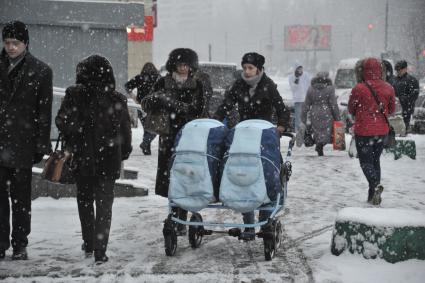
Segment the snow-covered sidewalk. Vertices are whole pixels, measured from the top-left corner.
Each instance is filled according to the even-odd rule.
[[[347,152],[332,151],[330,146],[326,146],[324,157],[318,158],[313,148],[295,148],[292,156],[293,172],[289,185],[288,198],[281,220],[284,226],[284,242],[275,259],[269,263],[264,260],[262,239],[247,243],[239,242],[236,238],[220,235],[205,236],[200,249],[192,250],[186,237],[178,239],[178,249],[175,257],[166,257],[163,246],[162,223],[167,214],[167,200],[154,195],[152,189],[147,197],[127,198],[115,198],[111,234],[108,250],[109,262],[96,266],[91,259],[85,259],[80,247],[82,242],[76,203],[76,199],[63,199],[39,198],[33,201],[32,230],[29,240],[29,260],[24,262],[11,261],[9,249],[6,260],[0,261],[0,278],[7,282],[245,282],[422,282],[425,277],[425,261],[414,260],[393,264],[380,260],[366,260],[360,255],[344,254],[338,257],[331,255],[330,246],[333,224],[338,211],[344,207],[366,207],[367,185],[357,160],[349,158]],[[425,211],[425,175],[423,170],[425,163],[425,136],[412,135],[417,147],[417,157],[414,161],[405,156],[395,162],[393,156],[387,154],[382,157],[382,181],[384,188],[382,207]],[[155,180],[157,140],[153,144],[153,156],[143,156],[138,146],[142,132],[134,130],[134,152],[126,165],[139,170],[139,184],[153,189]],[[227,211],[206,210],[201,213],[207,219],[242,221],[241,216]],[[283,137],[282,142],[284,152],[287,141]]]

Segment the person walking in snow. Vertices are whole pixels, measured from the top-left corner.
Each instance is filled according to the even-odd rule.
[[[6,24],[2,31],[3,48],[0,55],[0,260],[5,258],[5,253],[12,244],[13,250],[12,260],[24,260],[28,257],[26,248],[28,244],[28,236],[31,230],[31,190],[32,166],[42,160],[43,156],[51,151],[50,137],[51,123],[51,113],[53,92],[52,83],[52,70],[48,65],[33,56],[29,51],[29,33],[26,25],[19,21],[13,21]],[[10,242],[10,210],[9,195],[11,200],[12,216],[12,230]]]
[[[198,65],[198,57],[195,51],[187,48],[177,48],[170,52],[166,65],[168,73],[157,81],[153,87],[151,94],[143,99],[141,104],[144,111],[160,110],[165,110],[170,123],[170,134],[160,135],[159,139],[158,162],[155,189],[156,194],[167,198],[170,179],[170,163],[172,155],[174,151],[174,144],[176,136],[179,131],[186,123],[198,118],[202,116],[204,103],[203,89],[202,82],[194,78],[194,74]],[[173,210],[181,220],[187,220],[187,211],[180,208],[173,208]],[[186,234],[186,226],[179,224],[176,231],[180,235]]]
[[[323,147],[327,144],[332,142],[332,134],[333,122],[341,119],[335,95],[335,90],[327,72],[319,72],[311,81],[311,85],[307,92],[305,100],[302,107],[301,118],[301,124],[300,128],[306,128],[307,118],[308,112],[310,116],[313,133],[313,135],[316,145],[316,150],[319,156],[323,156]]]
[[[408,73],[407,69],[408,65],[406,61],[402,59],[402,61],[397,62],[395,67],[397,74],[394,80],[393,84],[395,91],[396,97],[398,97],[402,108],[402,114],[403,118],[406,128],[406,133],[409,131],[411,115],[413,114],[414,110],[415,103],[419,95],[419,83],[417,79]]]
[[[348,106],[349,113],[355,117],[354,127],[355,141],[361,168],[369,184],[368,195],[367,201],[375,206],[381,204],[381,195],[384,188],[381,183],[381,178],[380,157],[383,150],[383,137],[389,133],[389,127],[385,117],[395,112],[395,96],[394,89],[386,82],[382,78],[382,72],[380,60],[373,58],[368,58],[362,61],[361,66],[362,75],[360,79],[364,81],[359,83],[352,89],[352,93],[349,99]],[[377,95],[375,100],[373,92]],[[382,108],[384,113],[380,113]]]
[[[159,78],[160,76],[159,72],[156,68],[153,63],[147,62],[143,67],[140,74],[131,79],[125,84],[125,89],[129,95],[133,89],[137,88],[137,94],[135,98],[135,101],[140,104],[143,98],[147,96],[150,92],[152,87]],[[140,146],[144,155],[151,155],[151,142],[155,139],[156,135],[155,133],[152,133],[144,129],[143,140]],[[138,111],[138,115],[140,120],[143,126],[144,120],[143,113],[140,111]]]
[[[308,73],[303,71],[303,66],[300,64],[295,64],[294,73],[288,77],[290,88],[293,96],[294,110],[294,125],[295,133],[297,133],[299,129],[300,120],[302,108],[302,106],[305,100],[305,97],[310,86],[311,81],[311,77]]]
[[[115,182],[120,175],[122,161],[128,159],[132,150],[131,141],[131,126],[126,97],[115,90],[115,80],[111,63],[105,58],[98,55],[92,55],[78,63],[76,74],[76,84],[67,88],[65,96],[55,120],[57,127],[62,134],[66,151],[73,155],[73,161],[76,167],[75,172],[77,191],[77,203],[82,232],[82,237],[84,242],[82,247],[85,252],[86,257],[91,257],[94,251],[95,262],[99,264],[109,260],[106,254],[111,224]]]
[[[252,119],[263,119],[272,122],[272,117],[273,109],[276,109],[277,119],[277,129],[280,133],[284,133],[289,128],[290,113],[286,107],[278,91],[275,83],[265,74],[264,69],[265,57],[255,52],[251,52],[243,55],[241,63],[243,70],[241,77],[236,80],[226,94],[224,101],[218,108],[213,117],[221,121],[230,115],[230,111],[237,105],[241,121]],[[254,212],[243,213],[244,224],[254,223]],[[246,228],[244,232],[248,237],[244,237],[249,240],[255,238],[255,228]],[[267,219],[271,211],[260,211],[259,217],[260,221]]]

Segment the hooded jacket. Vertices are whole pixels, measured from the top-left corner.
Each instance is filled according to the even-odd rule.
[[[307,122],[307,114],[310,113],[312,127],[316,144],[326,144],[331,142],[333,121],[340,121],[340,115],[335,94],[335,90],[327,74],[323,73],[318,73],[317,76],[312,79],[311,86],[308,91],[301,112],[301,120],[305,125]]]
[[[352,93],[349,99],[348,106],[348,110],[355,118],[354,133],[359,136],[382,136],[387,134],[389,130],[389,127],[384,116],[380,111],[377,103],[373,95],[366,84],[370,85],[374,89],[381,104],[383,105],[384,113],[387,117],[395,112],[395,95],[393,87],[382,79],[382,71],[380,62],[374,58],[368,58],[363,61],[362,72],[364,82],[359,83],[352,89]]]
[[[121,161],[127,159],[132,151],[131,140],[131,131],[130,120],[125,96],[115,90],[115,81],[111,65],[104,57],[93,55],[84,60],[77,65],[77,84],[66,89],[66,95],[56,117],[56,125],[63,135],[66,148],[73,153],[77,168],[76,173],[81,176],[94,176],[115,179],[119,178],[121,166]]]
[[[309,73],[303,70],[303,74],[299,77],[299,81],[297,85],[295,82],[296,77],[294,73],[289,76],[288,78],[290,87],[293,97],[293,102],[295,103],[304,102],[306,94],[310,86],[311,81],[311,77]],[[294,66],[294,70],[298,68],[303,66],[299,64],[295,64]]]

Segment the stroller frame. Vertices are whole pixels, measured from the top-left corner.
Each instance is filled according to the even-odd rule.
[[[163,233],[165,245],[165,252],[167,256],[171,256],[175,255],[177,248],[177,239],[178,235],[177,228],[178,225],[188,225],[188,236],[191,247],[195,249],[200,247],[203,236],[210,235],[217,233],[227,234],[234,237],[238,237],[239,240],[254,240],[256,237],[263,238],[265,259],[272,260],[281,243],[282,231],[282,226],[280,220],[278,220],[277,215],[284,207],[287,194],[287,184],[292,172],[291,162],[289,161],[295,141],[293,133],[285,133],[281,135],[291,138],[286,156],[282,163],[280,172],[282,184],[282,190],[277,195],[276,200],[257,208],[253,211],[271,211],[271,215],[265,220],[256,222],[251,224],[231,223],[205,222],[199,213],[193,211],[189,221],[180,219],[173,210],[177,205],[171,201],[169,203],[169,212],[168,217],[164,220]],[[209,204],[205,209],[232,209],[218,202]],[[261,227],[260,231],[256,233],[242,232],[242,228],[256,228]],[[205,227],[222,228],[232,228],[228,230],[213,230],[205,229]]]

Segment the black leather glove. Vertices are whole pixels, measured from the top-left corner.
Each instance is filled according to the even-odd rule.
[[[33,157],[33,164],[35,164],[39,163],[43,160],[44,154],[45,153],[35,153]]]

